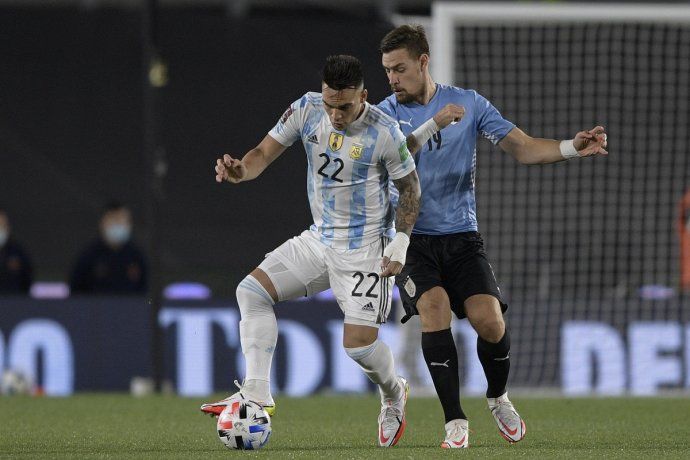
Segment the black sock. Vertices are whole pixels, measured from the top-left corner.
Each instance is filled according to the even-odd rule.
[[[460,405],[459,386],[458,363],[456,346],[450,329],[440,331],[430,332],[422,332],[422,347],[423,355],[431,376],[438,396],[444,411],[446,422],[456,419],[467,419]]]
[[[506,328],[504,335],[498,343],[492,343],[484,340],[479,336],[477,340],[477,353],[485,374],[488,383],[488,387],[486,395],[487,398],[495,398],[503,395],[506,391],[506,387],[510,366],[509,351],[510,353],[510,336]]]

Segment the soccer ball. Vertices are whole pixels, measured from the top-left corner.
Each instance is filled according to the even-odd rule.
[[[0,394],[8,396],[13,395],[26,395],[31,393],[32,385],[29,379],[21,372],[12,370],[6,370],[0,378]]]
[[[217,420],[217,432],[220,440],[228,449],[251,450],[258,449],[266,445],[272,432],[270,417],[261,405],[238,395],[229,400],[226,408],[222,411]]]

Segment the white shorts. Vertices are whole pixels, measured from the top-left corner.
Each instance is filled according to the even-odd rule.
[[[271,280],[281,301],[294,299],[303,296],[310,296],[330,288],[345,316],[346,323],[377,327],[385,322],[390,311],[394,277],[383,278],[379,276],[383,250],[389,239],[383,236],[370,245],[351,250],[334,249],[322,243],[314,232],[307,230],[300,235],[292,238],[267,255],[259,267]]]

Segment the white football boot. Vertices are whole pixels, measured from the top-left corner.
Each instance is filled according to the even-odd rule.
[[[404,432],[406,427],[405,408],[409,392],[409,385],[405,378],[399,376],[398,379],[403,390],[403,394],[399,400],[395,401],[388,399],[382,401],[382,406],[380,414],[378,418],[378,442],[381,447],[391,447],[397,444]]]
[[[523,439],[526,433],[526,427],[524,422],[516,411],[513,405],[509,400],[506,392],[501,396],[497,398],[487,398],[489,408],[497,424],[500,433],[503,438],[510,443],[515,443]]]
[[[445,424],[446,438],[441,444],[441,448],[468,448],[469,444],[469,434],[468,421],[464,419],[454,419]]]
[[[216,402],[203,404],[200,408],[201,411],[215,417],[219,416],[228,404],[228,401],[235,396],[240,395],[261,405],[268,414],[273,417],[275,413],[275,403],[272,397],[269,395],[267,399],[263,400],[260,398],[255,398],[254,394],[251,392],[251,388],[246,388],[248,385],[240,385],[236,379],[233,383],[241,390],[222,400]]]

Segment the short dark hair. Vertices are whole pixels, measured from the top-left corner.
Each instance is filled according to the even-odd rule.
[[[389,32],[381,41],[379,49],[381,53],[387,53],[402,48],[406,48],[412,57],[417,58],[423,54],[430,55],[429,46],[424,28],[420,25],[413,24],[411,25],[403,25],[396,28]]]
[[[123,210],[124,209],[128,209],[128,207],[123,203],[119,201],[115,200],[110,200],[112,201],[107,202],[103,208],[102,212],[102,216],[110,212]]]
[[[363,72],[361,63],[357,58],[347,55],[331,55],[326,59],[326,63],[323,69],[323,81],[327,84],[329,88],[336,90],[341,90],[349,88],[358,88],[363,85]]]

